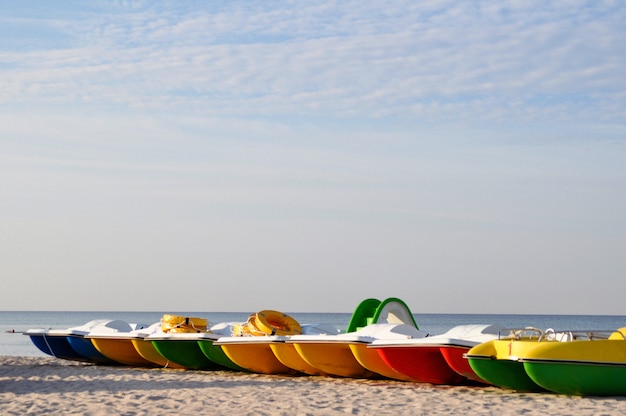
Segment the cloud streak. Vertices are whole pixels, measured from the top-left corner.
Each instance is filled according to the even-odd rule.
[[[277,7],[260,4],[250,8],[239,6],[217,11],[202,3],[188,3],[174,11],[158,3],[139,10],[72,15],[63,22],[41,18],[39,23],[71,40],[62,48],[2,53],[2,103],[37,103],[126,107],[211,114],[282,116],[288,114],[351,117],[386,117],[396,115],[426,119],[503,121],[522,117],[527,120],[578,119],[616,120],[623,115],[614,105],[622,102],[625,85],[622,68],[626,67],[623,31],[619,29],[626,16],[623,6],[609,3],[548,5],[540,3],[496,7],[482,2],[448,5],[418,5],[394,2],[383,5],[326,4],[318,3],[301,8],[288,4]]]

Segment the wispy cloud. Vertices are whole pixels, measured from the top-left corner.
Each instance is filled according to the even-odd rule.
[[[3,103],[110,106],[204,114],[284,116],[299,115],[370,117],[400,116],[445,120],[504,120],[522,118],[529,120],[618,120],[623,114],[625,52],[622,26],[626,11],[619,3],[586,2],[547,4],[540,2],[494,5],[488,2],[419,4],[395,2],[377,5],[316,3],[302,7],[287,3],[277,5],[258,3],[252,6],[239,4],[217,10],[210,4],[192,2],[169,7],[156,3],[129,10],[104,9],[77,12],[68,6],[65,19],[40,17],[36,22],[66,39],[58,49],[44,42],[45,48],[1,53],[2,67],[1,99]]]

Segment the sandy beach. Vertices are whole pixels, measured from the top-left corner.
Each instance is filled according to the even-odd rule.
[[[459,386],[440,386],[384,380],[343,379],[323,377],[307,377],[272,376],[222,371],[198,371],[97,366],[49,358],[19,357],[0,357],[0,413],[4,415],[70,414],[91,415],[143,415],[166,414],[195,415],[211,414],[264,415],[333,415],[338,414],[371,415],[491,414],[506,415],[536,414],[569,415],[615,415],[626,414],[626,397],[573,397],[551,394],[517,393],[493,387]]]

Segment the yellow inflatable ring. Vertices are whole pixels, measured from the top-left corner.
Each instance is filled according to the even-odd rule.
[[[161,320],[161,325],[164,332],[186,333],[193,332],[203,332],[207,330],[208,320],[203,318],[189,317],[165,314]]]
[[[257,327],[256,320],[256,314],[251,314],[246,322],[244,323],[234,325],[232,333],[233,333],[233,336],[264,336],[269,334],[262,331]]]
[[[268,335],[294,335],[302,333],[301,325],[292,317],[284,313],[272,310],[264,310],[257,313],[252,321],[254,325],[259,331]]]

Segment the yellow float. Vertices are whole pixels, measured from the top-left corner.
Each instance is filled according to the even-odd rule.
[[[244,323],[234,325],[233,330],[233,336],[264,336],[268,334],[258,329],[256,322],[256,314],[251,314],[246,322]]]
[[[203,318],[181,316],[165,314],[161,320],[162,332],[183,333],[194,333],[207,331],[208,324],[208,320]]]
[[[283,336],[301,334],[302,330],[301,325],[292,317],[284,313],[272,310],[264,310],[257,313],[254,320],[255,325],[258,330],[268,335],[276,335]]]
[[[295,370],[285,364],[276,357],[271,347],[273,343],[284,343],[284,336],[302,334],[302,327],[295,319],[281,312],[270,310],[263,310],[259,312],[251,314],[245,323],[238,324],[233,327],[233,337],[222,337],[215,341],[214,345],[220,346],[228,358],[237,365],[252,372],[267,374],[294,374]]]
[[[246,322],[242,324],[238,324],[233,327],[233,336],[259,336],[274,335],[283,336],[301,334],[302,330],[301,325],[292,317],[284,313],[272,310],[263,310],[255,314],[251,314]]]

